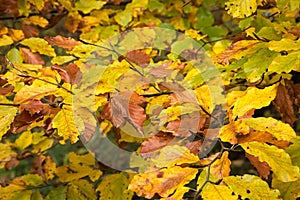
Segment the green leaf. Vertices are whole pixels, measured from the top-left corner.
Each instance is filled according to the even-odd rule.
[[[300,197],[300,180],[291,182],[282,182],[276,179],[273,179],[272,182],[272,187],[278,189],[280,189],[279,190],[281,194],[280,196],[284,199],[282,200],[287,200],[298,199],[296,198]]]
[[[238,98],[234,105],[234,107],[232,111],[234,120],[236,117],[240,117],[242,116],[252,109],[259,109],[263,107],[268,106],[271,102],[276,96],[277,90],[277,85],[274,84],[274,85],[267,87],[263,89],[259,89],[255,87],[250,87],[246,90],[246,94],[242,97]]]
[[[293,164],[298,166],[300,169],[300,150],[299,152],[300,148],[300,139],[299,137],[294,139],[293,139],[290,141],[294,144],[292,144],[288,147],[286,148],[286,152],[290,155]]]
[[[273,60],[273,59],[277,54],[267,49],[261,49],[256,53],[249,57],[248,56],[248,61],[244,64],[243,68],[247,78],[250,82],[254,82],[258,81],[262,78],[262,74],[265,73],[268,67]]]
[[[7,56],[8,60],[14,64],[19,64],[23,62],[23,60],[19,50],[15,48],[12,48],[7,54]]]
[[[242,148],[248,153],[257,157],[258,157],[259,161],[268,163],[274,173],[274,174],[278,179],[279,180],[283,182],[287,182],[294,181],[300,178],[299,168],[297,166],[293,166],[291,160],[290,156],[282,149],[280,149],[275,146],[271,146],[267,144],[263,143],[264,144],[257,142],[251,142],[247,143],[241,144]]]
[[[271,200],[278,199],[279,194],[280,194],[278,190],[270,189],[267,183],[258,177],[257,176],[245,174],[244,176],[232,176],[226,177],[222,180],[234,191],[234,193],[239,195],[244,199],[259,200],[266,199]]]
[[[42,177],[36,174],[29,174],[25,175],[19,178],[28,186],[38,186],[42,184],[43,182]]]
[[[126,27],[128,24],[132,19],[132,15],[131,11],[127,10],[124,10],[124,11],[117,13],[114,18],[118,24],[119,24],[124,27]]]
[[[203,27],[207,27],[212,26],[212,25],[214,22],[214,17],[210,10],[206,8],[202,7],[201,6],[198,10],[196,15],[197,21],[194,26],[196,29],[201,30],[202,30]]]
[[[36,38],[32,37],[32,38],[25,39],[19,43],[23,44],[22,45],[28,46],[31,50],[33,52],[39,52],[41,54],[46,55],[52,57],[56,56],[56,54],[53,48],[49,45],[47,41],[41,38]]]
[[[128,179],[123,172],[119,174],[112,174],[105,177],[103,179],[99,185],[98,186],[96,190],[100,192],[100,200],[105,200],[109,199],[116,200],[124,200],[131,199],[133,195],[133,192],[128,190],[127,188],[129,184],[129,180]]]
[[[299,70],[300,60],[300,51],[295,51],[297,52],[291,52],[287,54],[289,55],[279,55],[276,57],[274,59],[270,64],[268,68],[268,70],[270,73],[275,72],[279,74],[283,73],[290,73],[292,69],[293,70],[297,70],[297,66]],[[300,43],[299,44],[300,46]]]
[[[89,0],[80,0],[75,3],[75,8],[80,11],[81,11],[85,14],[87,14],[91,12],[92,10],[97,9],[101,9],[106,3],[105,1]]]
[[[46,197],[45,200],[54,200],[52,199],[59,200],[66,200],[66,196],[67,188],[66,186],[61,186],[63,185],[59,186],[51,190]]]
[[[290,141],[291,139],[296,137],[296,134],[292,127],[288,124],[282,122],[273,118],[269,118],[260,117],[256,118],[247,118],[242,120],[245,121],[248,126],[255,130],[260,131],[264,131],[268,132],[272,135],[278,140],[283,140]]]

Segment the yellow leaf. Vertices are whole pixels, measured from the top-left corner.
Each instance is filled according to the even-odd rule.
[[[227,10],[228,14],[232,15],[235,18],[244,18],[249,16],[256,11],[257,7],[257,0],[228,0],[225,4],[225,9]]]
[[[243,176],[233,176],[225,177],[223,180],[230,188],[235,194],[240,195],[242,199],[260,200],[264,199],[273,200],[278,199],[279,194],[280,194],[278,190],[270,189],[267,183],[258,177],[253,175],[249,175],[247,174]]]
[[[32,152],[35,153],[43,152],[52,147],[52,146],[54,142],[53,138],[49,138],[45,136],[44,136],[42,140],[36,144],[33,145],[33,149]]]
[[[27,0],[32,4],[33,4],[38,11],[41,11],[44,7],[44,3],[46,3],[42,0]]]
[[[24,132],[23,132],[20,137],[17,138],[15,142],[15,145],[22,150],[26,148],[32,144],[32,133],[28,130]]]
[[[94,189],[93,185],[86,180],[75,180],[70,183],[68,188],[67,197],[68,200],[95,200],[97,199],[95,190]]]
[[[118,174],[112,174],[105,177],[103,179],[99,185],[98,186],[96,190],[100,192],[100,200],[114,199],[123,200],[131,199],[133,195],[133,192],[128,190],[129,181],[125,173],[120,173]]]
[[[235,192],[226,186],[222,185],[216,185],[209,183],[204,187],[204,188],[201,194],[201,196],[203,199],[204,200],[237,200],[238,198],[238,196],[233,193]]]
[[[65,165],[58,167],[57,167],[55,172],[61,182],[68,182],[79,179],[84,177],[89,176],[90,173],[94,171],[93,170],[91,167],[85,165],[77,164],[68,164],[70,165]]]
[[[271,102],[276,96],[277,90],[277,85],[274,84],[274,85],[267,87],[263,89],[259,89],[255,87],[250,87],[246,90],[246,94],[238,99],[235,103],[232,111],[233,115],[232,119],[235,119],[236,117],[240,117],[242,116],[252,109],[259,109],[263,107],[268,106]]]
[[[296,137],[296,134],[292,127],[288,124],[282,122],[273,118],[268,118],[261,117],[257,118],[247,118],[242,120],[251,128],[258,131],[265,131],[269,133],[274,136],[277,140],[283,140],[290,141],[291,139]]]
[[[50,156],[47,156],[44,162],[45,164],[43,165],[44,173],[46,180],[52,180],[55,176],[56,167],[56,163],[54,162]]]
[[[24,39],[25,35],[24,37],[24,34],[22,30],[12,29],[10,29],[9,32],[10,37],[15,41],[19,41],[23,39]]]
[[[53,57],[57,55],[56,54],[54,50],[49,43],[45,40],[41,38],[36,38],[32,37],[32,38],[25,39],[19,43],[23,44],[22,45],[28,46],[31,50],[33,52],[39,52],[41,54]]]
[[[32,16],[28,18],[25,18],[24,23],[27,24],[32,24],[37,25],[43,28],[45,28],[48,24],[48,20],[43,17],[39,16]]]
[[[74,56],[56,56],[58,57],[54,57],[51,61],[52,64],[56,64],[61,65],[72,61],[76,59]]]
[[[228,142],[232,144],[237,144],[238,142],[237,138],[236,137],[237,134],[241,134],[245,135],[249,133],[250,129],[248,125],[243,121],[241,120],[236,120],[238,121],[234,121],[226,125],[222,126],[219,133],[219,138],[224,142]]]
[[[268,44],[268,48],[273,51],[279,52],[284,51],[299,50],[300,48],[300,39],[296,40],[293,40],[288,38],[284,38],[279,41],[270,41]]]
[[[230,168],[231,162],[228,157],[228,153],[229,154],[227,151],[223,153],[221,158],[216,160],[211,166],[210,172],[218,179],[223,179],[225,177],[229,176],[230,172]]]
[[[6,35],[3,35],[0,39],[0,46],[5,46],[13,44],[13,42],[14,42],[12,38]]]
[[[101,9],[106,3],[105,1],[89,0],[80,0],[75,3],[75,7],[76,9],[81,11],[85,14],[91,13],[90,12],[94,9]]]
[[[242,148],[248,153],[257,157],[258,157],[259,161],[268,163],[274,173],[275,177],[279,180],[283,182],[287,182],[294,181],[300,178],[299,168],[297,166],[293,166],[291,160],[290,156],[282,149],[280,149],[275,146],[271,146],[267,144],[263,143],[255,142],[249,142],[247,143],[241,144]]]
[[[78,135],[79,137],[79,133],[77,129],[76,125],[74,121],[74,118],[72,110],[71,109],[73,108],[65,109],[67,108],[62,108],[62,110],[58,112],[54,119],[53,120],[53,128],[57,128],[58,132],[58,135],[63,137],[63,140],[59,141],[63,144],[64,144],[66,140],[70,139],[71,143],[75,143],[79,140]]]
[[[128,188],[133,191],[137,193],[138,196],[142,196],[146,198],[152,198],[156,193],[162,197],[167,197],[175,191],[184,187],[184,185],[188,183],[195,178],[196,174],[198,173],[198,169],[190,168],[186,167],[184,168],[177,166],[167,168],[152,172],[143,174],[138,174],[134,176]]]
[[[167,146],[165,147],[160,150],[158,158],[152,159],[152,160],[156,165],[156,166],[160,168],[165,167],[169,167],[177,165],[185,164],[185,163],[189,164],[191,163],[195,163],[199,161],[199,157],[191,153],[190,154],[190,150],[183,146],[173,145],[175,146]]]
[[[11,123],[13,122],[15,117],[18,110],[16,107],[8,106],[1,106],[0,113],[0,140],[2,140],[2,137],[10,128]],[[0,102],[3,103],[11,103],[11,102],[7,100],[4,96],[0,95]]]
[[[95,157],[90,153],[88,153],[83,155],[79,155],[73,152],[70,152],[68,155],[68,160],[72,163],[77,164],[81,163],[81,164],[94,166],[96,162]]]

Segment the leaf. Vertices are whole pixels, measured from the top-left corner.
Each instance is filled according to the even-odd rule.
[[[21,55],[25,63],[41,65],[45,65],[45,61],[42,58],[38,53],[33,53],[30,49],[24,48],[21,47],[20,50]]]
[[[293,126],[294,123],[297,119],[297,117],[295,116],[293,104],[292,99],[288,92],[288,85],[279,84],[276,97],[273,102],[275,105],[277,110],[279,111],[283,121]]]
[[[86,180],[76,180],[71,182],[68,188],[67,195],[67,199],[70,200],[83,200],[87,199],[91,200],[95,200],[97,199],[95,191],[92,184],[91,184]]]
[[[58,132],[58,135],[63,137],[63,139],[59,141],[63,144],[66,140],[70,139],[71,143],[76,143],[79,139],[78,137],[80,133],[78,131],[75,123],[74,122],[74,118],[72,110],[62,108],[62,110],[58,112],[54,119],[53,120],[53,128],[57,128]]]
[[[96,162],[95,157],[90,153],[85,154],[83,155],[79,155],[73,152],[70,152],[68,155],[68,159],[71,163],[78,164],[82,164],[87,165],[94,166]]]
[[[13,44],[14,42],[12,38],[6,35],[3,35],[0,39],[0,46],[5,46]]]
[[[80,0],[75,3],[75,8],[76,8],[80,11],[81,11],[85,14],[87,14],[91,12],[92,10],[97,9],[101,9],[106,3],[105,1],[89,0]]]
[[[235,18],[244,18],[249,16],[253,14],[256,10],[258,5],[257,4],[257,0],[227,0],[229,1],[225,2],[225,9],[227,10],[228,14],[232,15]]]
[[[57,56],[55,57],[51,60],[52,65],[53,64],[62,65],[66,63],[70,62],[76,59],[74,56]]]
[[[288,55],[279,55],[273,59],[268,68],[268,71],[273,72],[275,72],[279,74],[285,72],[285,73],[289,73],[292,70],[296,70],[300,63],[299,59],[300,57],[300,52],[299,50],[295,52],[288,53]],[[300,45],[300,42],[299,43]]]
[[[143,154],[147,154],[152,153],[163,148],[164,147],[171,144],[169,143],[175,138],[170,134],[156,134],[152,136],[147,138],[141,145],[140,153]]]
[[[36,38],[32,37],[32,38],[25,39],[19,43],[23,44],[22,45],[28,46],[31,50],[33,52],[39,52],[41,54],[46,55],[52,57],[56,56],[56,54],[54,50],[44,39],[40,38]]]
[[[225,177],[229,176],[231,170],[230,168],[231,162],[228,157],[228,153],[229,154],[227,151],[223,153],[221,158],[216,160],[211,166],[210,172],[219,180],[224,178]]]
[[[139,50],[134,50],[127,52],[125,56],[129,61],[134,63],[138,65],[139,66],[143,67],[143,65],[146,65],[150,63],[150,56],[144,52]]]
[[[27,24],[32,24],[37,25],[43,28],[44,28],[49,24],[47,19],[43,18],[45,17],[37,16],[30,16],[32,17],[25,18],[24,23]]]
[[[22,181],[25,185],[30,186],[38,186],[42,184],[43,182],[42,177],[36,174],[28,174],[24,175],[15,179],[14,181]]]
[[[218,200],[237,200],[238,198],[238,196],[236,196],[235,191],[231,189],[226,186],[222,185],[216,185],[209,183],[203,188],[203,190],[201,194],[201,198],[202,196],[203,200],[212,200],[210,199]]]
[[[126,27],[128,24],[132,19],[132,15],[131,11],[125,10],[124,11],[117,13],[114,17],[114,18],[118,24],[124,27]]]
[[[299,137],[292,139],[290,142],[294,143],[292,144],[288,147],[286,148],[286,152],[290,155],[293,164],[298,166],[300,169],[300,150],[299,152],[300,146],[300,138]]]
[[[54,45],[68,50],[71,50],[76,46],[80,44],[79,42],[71,38],[67,38],[60,35],[58,35],[54,37],[47,36],[44,38],[50,45]]]
[[[259,117],[257,118],[246,118],[242,120],[251,128],[258,131],[265,131],[269,133],[278,140],[283,140],[290,141],[291,139],[296,137],[296,134],[292,127],[288,124],[286,124],[280,121],[270,117],[269,118]]]
[[[269,199],[271,200],[275,199],[279,199],[278,197],[280,193],[279,192],[278,190],[270,189],[267,183],[259,178],[259,177],[252,175],[244,174],[246,175],[240,176],[232,176],[226,177],[222,180],[235,192],[233,193],[240,195],[243,199],[247,198],[253,200]]]
[[[63,81],[68,82],[66,83],[71,83],[73,85],[80,82],[80,81],[82,77],[82,73],[77,65],[72,63],[69,63],[67,66],[63,67],[57,66],[55,65],[50,68],[57,70],[61,77]]]
[[[183,168],[178,166],[174,166],[169,168],[163,169],[149,173],[135,175],[129,185],[129,190],[135,191],[138,196],[142,196],[146,198],[152,198],[156,193],[162,197],[167,197],[171,194],[176,190],[180,190],[185,187],[183,186],[188,183],[195,178],[198,171],[197,169],[187,167]]]
[[[284,38],[279,41],[270,41],[268,44],[268,48],[273,51],[279,52],[284,51],[299,50],[300,48],[300,40],[293,40],[288,38]]]
[[[100,200],[105,200],[109,199],[116,200],[124,200],[131,199],[133,196],[133,192],[128,190],[129,181],[125,173],[119,173],[115,174],[111,174],[103,178],[96,190],[100,192]]]
[[[2,136],[6,134],[6,133],[10,128],[11,123],[13,122],[18,110],[16,107],[8,106],[1,106],[0,113],[0,140],[2,140]],[[10,103],[5,97],[1,95],[0,98],[0,102],[3,103]]]
[[[23,132],[21,136],[16,139],[15,143],[16,147],[20,148],[22,150],[26,148],[32,144],[32,133],[30,131],[27,131]]]
[[[259,174],[259,176],[265,179],[268,179],[269,174],[270,176],[270,171],[271,169],[269,165],[265,162],[260,162],[258,158],[258,157],[251,155],[247,153],[246,154],[245,156],[248,158],[251,163],[257,170]]]
[[[34,5],[37,10],[40,11],[44,8],[44,1],[42,0],[29,0],[30,3]]]
[[[173,146],[167,146],[161,149],[157,158],[153,158],[152,160],[155,165],[160,168],[167,167],[184,164],[190,164],[195,163],[199,161],[199,157],[194,155],[195,154],[190,153],[189,149],[183,146],[175,145],[171,145]]]
[[[242,148],[248,153],[254,156],[258,156],[259,161],[264,162],[264,161],[268,163],[278,180],[285,182],[293,181],[297,180],[300,176],[299,169],[298,167],[292,165],[291,159],[290,157],[285,151],[274,146],[270,146],[270,145],[264,143],[254,142],[251,142],[247,143],[241,144]]]
[[[52,199],[59,200],[66,200],[67,186],[61,186],[63,185],[59,186],[51,190],[50,191],[46,197],[45,200],[54,200]]]
[[[259,89],[254,87],[250,87],[246,90],[246,94],[240,98],[235,102],[233,110],[232,109],[233,117],[231,118],[235,119],[237,117],[241,117],[245,114],[252,109],[259,109],[263,107],[268,106],[271,102],[276,96],[277,90],[277,85],[273,85],[263,89]]]
[[[281,193],[280,197],[281,197],[285,200],[298,199],[296,198],[300,197],[300,181],[286,182],[282,182],[276,179],[273,179],[272,182],[272,187],[278,189],[279,189],[280,193]]]

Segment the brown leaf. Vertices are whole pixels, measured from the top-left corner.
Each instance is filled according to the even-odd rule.
[[[173,135],[176,136],[183,137],[187,137],[191,136],[192,133],[196,133],[201,129],[203,128],[206,121],[206,117],[201,115],[202,116],[196,116],[189,117],[181,119],[182,120],[177,120],[169,122],[166,128],[168,132],[169,131],[172,132]]]
[[[18,165],[20,162],[17,158],[16,155],[11,155],[10,157],[11,159],[5,164],[5,168],[6,170],[10,170],[14,167]]]
[[[7,81],[3,79],[0,78],[0,95],[5,95],[13,91],[14,90],[14,86],[10,85],[6,87],[5,85],[6,83],[7,85]],[[4,85],[5,87],[3,87]]]
[[[30,49],[24,48],[21,47],[20,49],[21,55],[24,60],[25,63],[32,64],[36,64],[45,65],[45,62],[40,55],[41,54],[35,53],[33,53]]]
[[[19,15],[18,6],[18,0],[1,0],[0,3],[0,16],[7,14],[11,14],[15,16],[18,16]]]
[[[270,173],[271,168],[270,167],[266,162],[260,162],[258,158],[259,157],[256,157],[250,154],[246,153],[246,155],[245,155],[249,160],[252,164],[257,170],[259,174],[259,176],[265,179],[268,179],[268,177]]]
[[[290,33],[298,37],[300,37],[300,27],[298,26],[297,27],[293,27],[287,31],[289,32],[287,33]]]
[[[135,63],[136,65],[137,63],[137,65],[142,67],[150,63],[150,56],[144,52],[139,50],[134,50],[127,52],[127,53],[125,57],[129,60],[128,61]]]
[[[203,141],[201,140],[195,140],[197,141],[193,141],[191,142],[186,144],[186,146],[190,151],[192,153],[195,155],[198,155],[199,150],[202,145]]]
[[[141,147],[140,152],[143,156],[147,156],[147,157],[157,150],[159,150],[168,145],[171,145],[171,141],[175,138],[174,137],[173,135],[168,133],[161,132],[149,138],[148,138],[142,143]]]
[[[41,113],[32,115],[27,110],[23,110],[20,114],[15,117],[14,121],[11,125],[11,132],[15,134],[27,129],[30,125],[30,124],[43,118],[43,115]]]
[[[57,46],[68,50],[72,50],[73,48],[79,44],[79,42],[71,38],[68,38],[58,35],[54,37],[47,36],[43,38],[49,43],[49,44]]]
[[[42,167],[44,160],[45,162],[46,157],[43,155],[41,155],[37,157],[36,158],[34,161],[30,170],[30,173],[34,174],[38,174],[40,176],[44,179],[45,179],[45,176],[43,170],[43,165]]]
[[[21,112],[25,110],[29,112],[31,114],[29,115],[39,114],[48,115],[50,112],[51,106],[47,104],[43,104],[41,101],[37,100],[31,100],[28,104],[24,104],[20,105],[19,109],[20,111]]]
[[[109,103],[105,105],[104,109],[101,112],[101,118],[110,120],[114,125],[118,128],[124,125],[126,121],[128,122],[135,127],[138,132],[143,136],[144,136],[142,129],[143,124],[146,119],[146,115],[144,112],[144,108],[143,108],[138,104],[140,104],[145,101],[143,97],[139,96],[134,92],[129,91],[127,92],[121,92],[116,95],[112,97]]]
[[[39,32],[40,32],[38,28],[34,26],[30,25],[27,25],[22,23],[21,26],[21,28],[26,38],[34,37],[38,37],[39,36]]]
[[[167,69],[165,66],[161,65],[157,68],[151,68],[149,72],[152,75],[157,78],[163,78],[168,76],[174,71],[171,69]]]
[[[292,127],[293,125],[293,124],[297,119],[294,113],[293,103],[291,98],[285,85],[280,84],[277,89],[277,93],[276,97],[273,102],[274,102],[275,106],[280,113],[281,116],[283,121],[290,124]]]
[[[50,68],[55,69],[56,69],[60,75],[63,81],[67,82],[68,83],[74,84],[78,83],[81,79],[82,77],[82,73],[77,65],[73,64],[74,63],[69,63],[67,66],[63,67],[57,66],[59,65],[54,65]]]

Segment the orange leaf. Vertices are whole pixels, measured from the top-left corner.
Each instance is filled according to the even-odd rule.
[[[80,44],[79,42],[71,38],[68,38],[58,35],[54,37],[47,36],[44,38],[49,44],[57,46],[68,50],[72,50],[73,48],[79,44]]]

